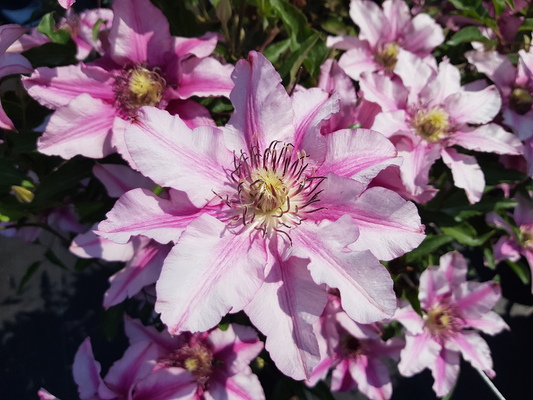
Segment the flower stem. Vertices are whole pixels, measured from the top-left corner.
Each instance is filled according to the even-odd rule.
[[[486,373],[478,369],[476,369],[479,374],[483,379],[499,400],[506,400],[505,398],[492,381],[486,374]]]

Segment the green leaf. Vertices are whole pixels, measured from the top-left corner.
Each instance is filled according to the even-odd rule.
[[[19,170],[14,167],[13,163],[8,160],[4,158],[0,158],[0,193],[6,193],[10,191],[12,185],[20,185],[22,181],[26,179],[26,175]]]
[[[93,41],[97,41],[99,37],[101,26],[102,24],[107,25],[107,22],[109,21],[104,21],[103,19],[99,18],[95,23],[93,26],[92,31],[92,37]]]
[[[284,62],[283,66],[279,69],[279,73],[282,78],[285,78],[289,73],[289,81],[288,83],[290,87],[296,83],[296,77],[299,69],[302,64],[309,53],[311,49],[319,39],[319,34],[315,33],[302,43],[298,50],[296,52],[292,53],[290,57]]]
[[[532,31],[533,29],[533,18],[526,18],[519,28],[519,31]]]
[[[497,17],[501,16],[505,10],[506,6],[506,1],[504,0],[492,0],[493,4],[496,14]]]
[[[60,259],[53,251],[49,249],[45,254],[46,259],[47,259],[52,263],[58,266],[63,269],[68,269],[65,265]]]
[[[495,270],[496,268],[496,266],[494,254],[491,248],[487,247],[485,247],[484,249],[483,247],[483,252],[486,264],[490,269]]]
[[[453,241],[453,237],[446,235],[433,235],[431,236],[427,236],[421,244],[415,249],[407,254],[405,259],[408,264],[413,262],[419,259],[427,254],[434,252],[441,247]]]
[[[521,281],[525,285],[529,284],[530,280],[528,269],[521,263],[514,262],[510,260],[505,260],[505,261],[511,268],[515,273]]]
[[[193,37],[200,36],[204,33],[198,24],[196,16],[186,7],[186,1],[166,0],[152,0],[153,4],[163,11],[170,25],[170,31],[171,35],[176,36]]]
[[[473,41],[485,43],[489,43],[491,41],[482,34],[477,26],[468,26],[463,28],[454,34],[450,40],[446,44],[451,46],[455,46],[464,43],[469,43]]]
[[[290,39],[286,39],[279,42],[269,45],[262,54],[273,64],[278,64],[281,57],[290,47]]]
[[[44,15],[40,23],[37,28],[37,31],[46,35],[53,43],[64,44],[68,43],[71,39],[71,35],[68,31],[61,29],[55,29],[55,21],[53,17],[53,12]]]
[[[18,291],[20,293],[24,287],[41,265],[43,263],[40,261],[36,261],[29,266],[21,280],[19,284]]]
[[[442,226],[441,228],[442,232],[452,237],[462,244],[473,247],[482,245],[485,242],[494,234],[494,231],[491,231],[479,237],[477,232],[473,226],[469,222],[464,221],[454,226]]]

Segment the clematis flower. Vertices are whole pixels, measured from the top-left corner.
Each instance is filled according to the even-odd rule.
[[[402,0],[387,0],[382,3],[382,10],[375,2],[368,0],[350,0],[350,16],[360,30],[358,37],[348,36],[328,37],[327,46],[347,50],[340,58],[339,65],[353,80],[358,80],[362,72],[370,72],[379,71],[390,74],[395,71],[399,54],[406,51],[422,59],[427,58],[427,62],[434,64],[434,60],[431,55],[432,50],[444,41],[444,35],[441,28],[429,15],[421,13],[412,18],[407,4]]]
[[[440,266],[427,268],[420,277],[419,297],[423,315],[418,315],[409,304],[400,308],[393,317],[406,327],[406,346],[401,353],[401,360],[398,366],[400,373],[405,376],[411,376],[429,367],[434,379],[433,389],[439,398],[445,395],[454,387],[459,371],[460,354],[475,368],[486,373],[490,377],[495,377],[489,347],[480,335],[471,328],[478,329],[487,334],[493,335],[509,328],[500,316],[491,310],[502,295],[499,284],[495,282],[478,282],[466,281],[467,267],[466,261],[460,253],[452,252],[440,257]]]
[[[500,110],[501,99],[495,86],[490,86],[478,91],[470,91],[460,86],[460,71],[446,60],[441,63],[437,74],[426,65],[404,54],[398,61],[397,72],[404,84],[385,76],[374,74],[363,74],[360,81],[361,89],[365,98],[380,105],[383,111],[376,116],[372,128],[381,132],[393,142],[404,161],[400,169],[402,182],[412,199],[421,201],[428,189],[432,189],[429,185],[429,171],[434,162],[441,157],[446,165],[451,169],[455,185],[465,190],[469,201],[476,204],[481,198],[485,185],[483,173],[474,156],[459,153],[453,146],[457,145],[470,150],[515,155],[521,154],[523,147],[519,140],[500,126],[490,122]],[[470,124],[480,125],[475,127]]]
[[[173,337],[165,331],[161,332],[152,327],[146,327],[134,320],[126,319],[125,328],[130,344],[123,357],[113,364],[104,378],[100,376],[101,369],[100,364],[95,360],[89,338],[82,343],[74,359],[73,373],[81,400],[95,399],[104,400],[122,399],[143,400],[186,400],[211,400],[227,398],[239,400],[264,400],[264,392],[258,379],[252,372],[248,364],[262,351],[263,345],[252,328],[238,325],[230,325],[226,330],[214,329],[208,332],[192,334],[188,333]],[[42,388],[39,393],[40,399],[56,399]]]
[[[503,229],[507,231],[507,235],[501,236],[497,242],[493,246],[495,262],[499,262],[507,259],[515,262],[524,256],[528,263],[533,277],[533,206],[531,201],[522,196],[517,196],[518,203],[513,213],[513,217],[518,229],[513,229],[509,223],[501,216],[494,212],[488,213],[486,217],[487,223]],[[531,291],[533,292],[533,282]]]
[[[326,378],[329,370],[333,368],[330,387],[332,391],[348,391],[356,389],[371,399],[389,399],[392,394],[392,387],[388,370],[381,358],[387,358],[399,360],[399,353],[404,344],[400,338],[392,338],[385,342],[381,337],[382,329],[379,323],[363,325],[355,322],[347,316],[340,306],[339,298],[330,294],[328,304],[315,327],[321,333],[317,334],[323,355],[321,362],[317,365],[307,383],[312,387],[321,379]]]
[[[320,125],[336,108],[336,99],[319,89],[297,92],[290,98],[281,84],[281,77],[261,54],[251,52],[248,60],[239,61],[233,75],[235,87],[230,96],[236,110],[227,126],[222,129],[206,126],[190,130],[180,118],[154,108],[141,108],[137,121],[126,129],[125,137],[129,152],[140,172],[162,186],[173,188],[170,199],[162,199],[143,189],[133,190],[122,196],[99,227],[99,235],[122,244],[133,235],[141,234],[163,243],[172,241],[176,243],[166,260],[158,283],[156,308],[171,333],[204,331],[216,325],[226,313],[244,310],[257,328],[267,336],[266,346],[281,371],[297,379],[305,379],[319,360],[318,344],[311,327],[321,314],[327,302],[326,285],[340,290],[344,310],[355,320],[368,323],[392,316],[396,306],[390,275],[378,260],[394,258],[417,246],[425,236],[416,208],[391,191],[381,188],[365,189],[371,179],[382,169],[399,162],[392,145],[379,133],[367,130],[341,130],[324,136],[320,134]]]
[[[0,80],[10,75],[19,74],[28,74],[32,73],[33,69],[29,61],[24,57],[18,53],[6,51],[10,45],[28,30],[27,28],[13,24],[7,24],[0,27]],[[4,129],[15,130],[15,126],[9,117],[8,118],[0,103],[0,128]]]
[[[231,66],[224,66],[209,56],[216,46],[217,34],[207,34],[200,38],[189,38],[172,37],[169,32],[169,24],[163,13],[148,0],[118,0],[113,3],[114,16],[109,36],[109,44],[102,58],[91,63],[53,68],[38,68],[33,75],[23,81],[28,92],[42,104],[56,110],[38,142],[38,150],[45,154],[59,155],[67,159],[79,154],[94,158],[100,158],[117,151],[130,162],[123,140],[124,128],[130,120],[136,117],[138,109],[145,105],[167,109],[173,113],[179,113],[192,126],[212,122],[206,109],[188,98],[192,96],[209,96],[228,95],[232,85],[230,78]]]

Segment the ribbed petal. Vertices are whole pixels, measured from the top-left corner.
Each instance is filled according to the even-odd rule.
[[[409,92],[401,83],[394,81],[387,76],[378,74],[365,73],[361,75],[360,85],[363,96],[366,100],[377,103],[381,107],[384,112],[388,112],[400,110],[405,110],[407,107],[407,100]]]
[[[177,242],[181,234],[190,222],[206,211],[192,206],[184,194],[178,192],[169,200],[158,197],[148,190],[139,188],[128,192],[119,199],[112,210],[107,215],[107,219],[101,222],[98,227],[98,234],[117,243],[125,243],[133,236],[142,235],[155,240],[160,243],[165,244],[171,241]]]
[[[73,65],[54,68],[46,68],[48,67],[37,68],[30,77],[22,79],[24,86],[30,95],[34,98],[41,104],[49,108],[54,109],[64,106],[77,97],[82,94],[87,94],[96,99],[100,99],[112,104],[114,100],[113,86],[114,80],[112,73],[95,66],[87,66],[83,64]]]
[[[476,203],[481,199],[485,185],[485,181],[483,172],[477,162],[475,157],[459,153],[454,148],[448,148],[441,151],[442,158],[444,162],[451,170],[455,186],[464,189],[470,203],[472,204]]]
[[[298,380],[308,378],[320,359],[318,343],[313,332],[313,325],[318,319],[327,304],[327,293],[325,287],[316,284],[312,279],[307,267],[310,261],[296,257],[290,257],[287,261],[275,262],[265,278],[265,282],[252,301],[245,307],[245,311],[254,325],[267,336],[266,347],[277,367],[286,375]]]
[[[492,85],[482,90],[476,91],[462,91],[452,94],[445,99],[443,103],[444,108],[457,125],[469,124],[484,124],[490,122],[500,110],[502,104],[500,94],[495,86]]]
[[[100,181],[104,186],[107,192],[110,197],[118,198],[128,191],[137,188],[141,188],[152,189],[155,185],[151,179],[145,177],[138,172],[125,165],[117,164],[104,164],[96,163],[93,169],[93,173]]]
[[[350,49],[343,54],[339,60],[339,65],[349,77],[355,80],[359,80],[364,72],[371,73],[380,69],[380,65],[373,58],[372,50],[369,46],[367,41],[360,41],[357,47]]]
[[[128,261],[133,257],[135,249],[134,244],[132,241],[122,244],[116,243],[102,237],[96,235],[92,229],[96,229],[96,225],[87,232],[76,236],[69,247],[69,251],[79,257],[84,258],[98,258],[110,261]]]
[[[31,63],[23,56],[17,53],[5,53],[0,55],[0,79],[9,75],[20,74],[31,74],[33,70]]]
[[[5,24],[2,26],[0,26],[0,54],[4,53],[12,43],[20,37],[30,29],[16,24]]]
[[[204,394],[205,400],[218,400],[222,399],[229,400],[263,400],[265,396],[260,382],[256,375],[251,372],[251,370],[246,373],[241,373],[220,381],[215,378],[210,381],[208,390]]]
[[[470,51],[465,53],[465,56],[469,62],[475,66],[479,72],[483,73],[497,85],[505,97],[510,94],[510,89],[514,81],[516,73],[516,69],[506,55],[498,53],[497,51]]]
[[[195,377],[186,369],[175,367],[170,368],[163,368],[153,372],[135,386],[135,391],[131,399],[134,400],[169,400],[173,399],[186,400],[198,399],[196,393],[198,385]]]
[[[431,336],[429,332],[426,331],[421,334],[417,335],[406,334],[406,346],[400,353],[401,360],[398,367],[400,373],[405,376],[412,376],[418,373],[424,369],[434,364],[440,352],[441,347]]]
[[[253,240],[252,232],[245,232],[236,235],[228,231],[227,225],[208,215],[203,215],[191,223],[165,261],[161,275],[156,287],[157,293],[156,311],[162,314],[161,318],[172,334],[187,330],[194,332],[207,330],[216,325],[227,312],[239,312],[249,303],[263,282],[263,270],[266,264],[266,254],[263,240],[259,239]]]
[[[139,120],[125,129],[125,139],[129,152],[137,167],[144,175],[151,178],[160,185],[167,186],[186,192],[192,203],[198,206],[203,206],[216,196],[214,192],[222,194],[227,184],[227,168],[233,168],[233,155],[226,149],[221,131],[213,127],[199,127],[193,131],[177,116],[172,116],[165,111],[150,107],[143,107],[139,112]]]
[[[464,358],[471,363],[473,367],[486,373],[491,378],[495,376],[495,373],[492,368],[493,365],[490,350],[485,340],[477,333],[469,331],[463,331],[463,332],[452,337],[448,340],[459,350],[460,350]]]
[[[237,64],[232,77],[235,83],[235,87],[231,93],[230,98],[235,108],[234,112],[225,129],[225,134],[229,149],[239,152],[243,150],[248,151],[252,146],[259,145],[259,151],[265,150],[273,140],[277,140],[286,143],[292,142],[294,135],[292,102],[281,83],[281,78],[270,62],[262,54],[251,51],[248,60],[240,60]]]
[[[441,26],[432,18],[427,14],[421,13],[417,15],[407,24],[403,33],[403,40],[402,47],[409,51],[422,57],[423,57],[431,53],[433,49],[443,43],[445,37]]]
[[[179,57],[185,57],[189,55],[193,55],[201,58],[209,56],[215,49],[218,39],[218,35],[212,32],[208,32],[200,37],[191,38],[181,37],[173,37],[175,54]]]
[[[333,288],[338,288],[341,294],[342,307],[355,321],[362,323],[368,323],[378,321],[392,316],[396,308],[396,299],[392,290],[392,281],[388,272],[369,251],[357,251],[347,252],[342,249],[357,239],[358,231],[356,224],[349,216],[344,216],[334,223],[325,221],[318,225],[310,223],[301,226],[291,232],[293,244],[292,251],[296,256],[310,258],[309,268],[314,281],[318,284],[324,283]]]
[[[213,58],[191,58],[182,62],[181,67],[181,75],[178,84],[177,91],[181,98],[188,98],[194,96],[204,97],[213,96],[223,96],[228,97],[235,84],[231,79],[231,74],[234,68],[232,64],[223,65],[218,61]]]
[[[433,389],[438,397],[443,397],[451,391],[456,383],[460,367],[460,360],[459,353],[443,347],[434,364],[432,364],[428,367],[431,369],[434,380]]]
[[[164,64],[165,54],[173,50],[173,45],[169,30],[169,23],[163,13],[148,0],[118,0],[113,3],[114,19],[109,35],[110,49],[109,55],[117,64],[122,65],[130,63],[137,63],[148,62],[149,66],[160,66]]]
[[[519,155],[523,153],[523,146],[519,139],[511,133],[504,130],[500,125],[492,124],[483,125],[471,130],[464,130],[461,132],[456,132],[448,141],[449,145],[457,144],[467,149],[485,152],[489,152],[499,154]]]
[[[116,115],[115,109],[109,104],[94,98],[87,94],[81,94],[66,106],[59,109],[52,115],[44,133],[38,140],[37,146],[40,152],[47,155],[58,155],[67,160],[79,154],[94,159],[102,158],[115,152],[111,144],[111,131]]]
[[[388,29],[388,22],[381,8],[375,2],[364,0],[352,0],[350,4],[350,9],[349,13],[351,18],[360,29],[359,37],[369,41],[373,47],[381,40]]]

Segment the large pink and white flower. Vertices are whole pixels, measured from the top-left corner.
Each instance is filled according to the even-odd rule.
[[[207,34],[199,38],[171,37],[169,29],[169,24],[163,13],[148,0],[118,0],[113,3],[114,16],[109,36],[109,44],[102,58],[90,63],[54,68],[38,68],[32,76],[24,80],[24,84],[30,94],[42,104],[55,110],[42,137],[38,140],[38,148],[41,153],[69,158],[79,154],[94,158],[100,158],[117,151],[130,162],[123,140],[123,131],[128,122],[137,115],[138,109],[145,105],[166,109],[173,113],[178,113],[192,126],[205,123],[214,125],[207,110],[199,104],[189,99],[192,96],[211,96],[228,95],[232,87],[230,76],[232,66],[225,66],[209,56],[215,48],[218,38],[216,34]]]
[[[420,278],[419,297],[423,315],[417,314],[409,304],[397,310],[394,318],[406,327],[406,346],[401,353],[401,360],[398,366],[400,373],[405,376],[411,376],[427,368],[431,369],[434,380],[433,389],[440,398],[445,395],[454,387],[459,371],[460,354],[475,368],[486,373],[490,378],[495,375],[488,345],[479,334],[471,328],[478,329],[487,334],[494,335],[505,329],[510,329],[499,315],[491,310],[502,295],[499,284],[495,282],[478,282],[466,281],[467,267],[466,261],[460,253],[452,252],[441,256],[439,267],[430,267],[423,272]]]
[[[392,338],[387,341],[382,340],[382,329],[379,323],[367,324],[359,324],[350,319],[340,306],[340,298],[330,294],[328,304],[324,312],[315,326],[319,333],[317,335],[323,356],[321,362],[317,365],[307,383],[314,386],[320,379],[325,379],[329,370],[333,369],[330,386],[332,391],[348,391],[357,389],[371,399],[375,400],[389,399],[392,394],[392,386],[388,369],[382,360],[388,358],[398,361],[400,351],[405,342],[398,338]]]
[[[339,288],[343,308],[356,321],[368,323],[391,316],[397,306],[390,275],[377,259],[390,260],[417,246],[424,237],[416,207],[391,191],[378,187],[367,189],[368,183],[380,170],[398,162],[393,146],[379,133],[367,130],[341,130],[324,136],[320,134],[321,123],[337,109],[336,98],[319,89],[297,92],[291,99],[281,84],[280,76],[261,54],[251,52],[248,60],[240,60],[234,72],[235,87],[230,96],[236,110],[227,126],[221,129],[207,126],[192,130],[178,117],[154,108],[141,108],[137,122],[127,128],[125,137],[129,152],[140,171],[162,186],[173,188],[170,199],[162,199],[143,189],[130,191],[121,198],[99,226],[100,234],[111,240],[125,243],[133,235],[141,234],[164,243],[173,240],[176,244],[165,261],[157,287],[156,311],[160,312],[171,333],[203,331],[212,327],[227,313],[244,310],[253,322],[267,337],[266,347],[281,370],[296,379],[305,379],[319,360],[318,344],[312,328],[327,303],[327,287]]]
[[[402,0],[388,0],[384,1],[381,9],[375,2],[368,0],[351,0],[350,5],[350,17],[360,29],[359,37],[349,36],[328,37],[327,46],[347,50],[340,58],[339,65],[353,79],[358,80],[363,72],[381,71],[390,74],[395,70],[399,55],[406,51],[422,59],[427,58],[429,63],[436,63],[431,55],[432,50],[444,41],[444,35],[441,28],[429,15],[421,13],[412,18],[407,4]]]
[[[501,105],[501,99],[496,86],[490,86],[478,91],[471,91],[460,86],[460,71],[446,60],[440,64],[438,74],[426,65],[404,55],[398,61],[397,72],[403,83],[383,75],[373,74],[363,74],[360,83],[364,98],[380,105],[383,111],[376,116],[372,127],[391,139],[404,161],[400,169],[402,181],[411,198],[420,201],[420,195],[424,198],[429,186],[429,171],[434,162],[440,158],[451,169],[455,185],[464,189],[470,203],[476,203],[481,199],[485,185],[483,173],[474,156],[461,153],[453,147],[457,145],[470,150],[515,155],[521,154],[523,147],[519,140],[500,126],[490,122],[499,112]]]

